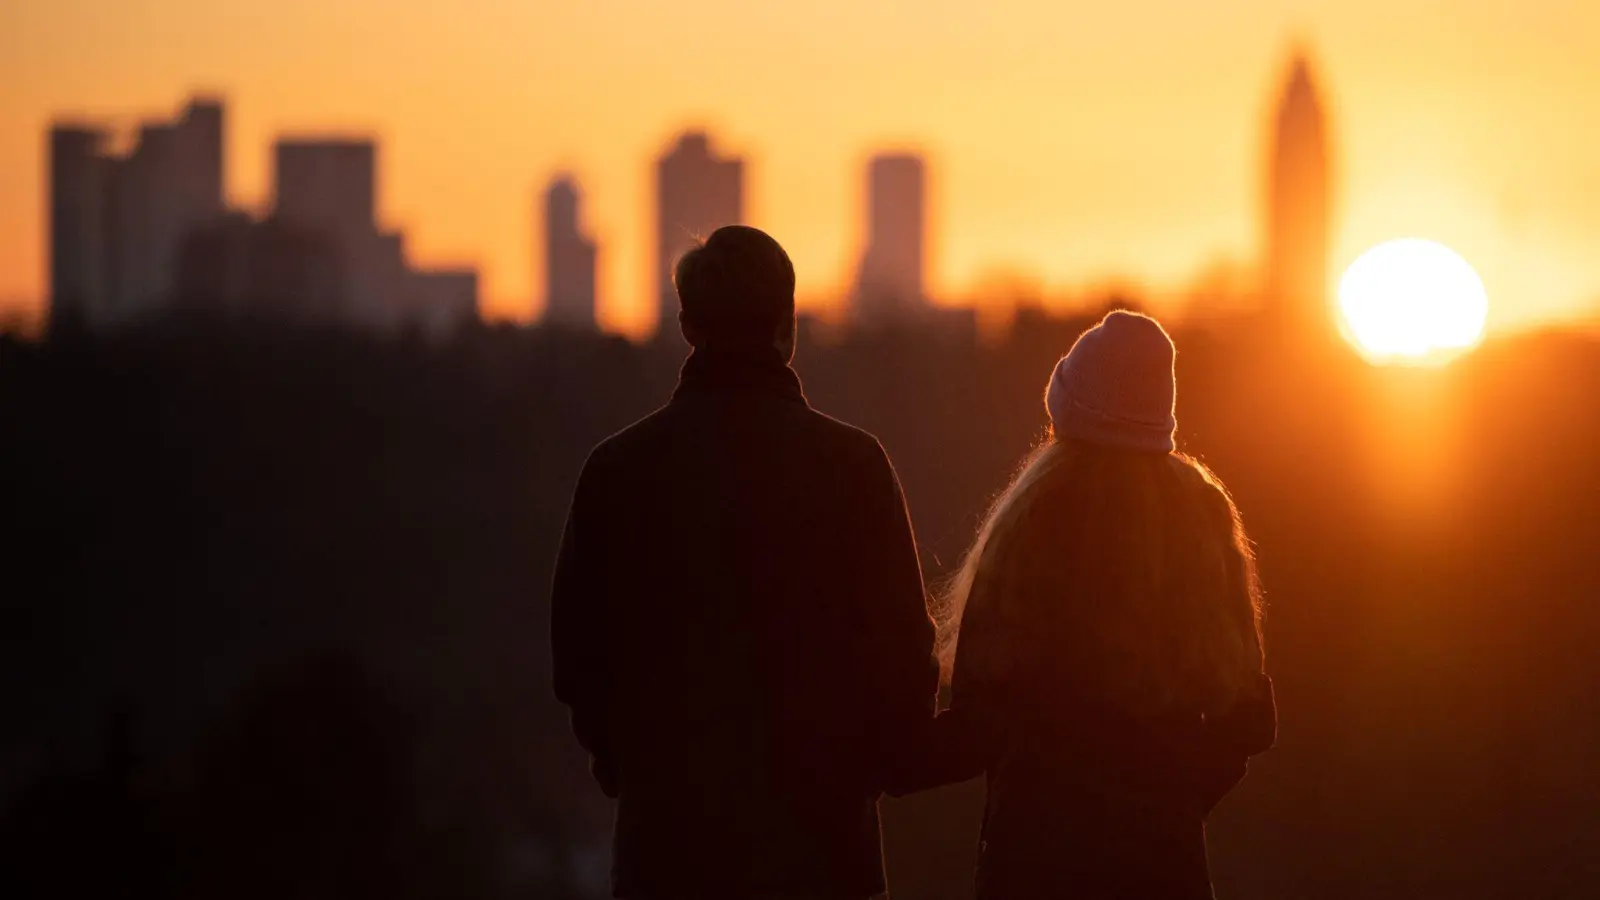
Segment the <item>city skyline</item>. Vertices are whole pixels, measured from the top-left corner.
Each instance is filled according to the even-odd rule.
[[[480,317],[476,268],[417,270],[408,261],[404,232],[383,230],[379,214],[378,141],[371,137],[289,134],[274,138],[272,207],[258,224],[240,210],[224,217],[224,100],[196,96],[175,121],[142,121],[130,151],[115,155],[110,130],[63,119],[50,130],[51,319],[106,328],[175,308],[337,320],[381,334],[396,334],[409,325],[443,336],[465,315]],[[1304,334],[1337,329],[1328,302],[1327,274],[1333,197],[1328,125],[1304,46],[1295,49],[1272,122],[1263,197],[1260,279],[1241,298],[1273,314],[1282,330]],[[931,226],[926,157],[919,152],[876,153],[864,166],[859,263],[845,300],[852,325],[869,328],[939,319],[926,284]],[[659,340],[676,334],[675,263],[696,241],[724,224],[746,223],[745,158],[723,152],[706,129],[680,132],[655,163],[657,317],[647,333]],[[541,249],[530,245],[531,260],[544,265],[543,303],[531,309],[536,322],[597,331],[597,243],[580,225],[580,185],[565,171],[554,176],[544,194]],[[281,296],[292,285],[308,296]]]
[[[1332,238],[1331,279],[1366,246],[1402,234],[1432,237],[1457,249],[1481,271],[1495,301],[1490,328],[1586,316],[1600,292],[1600,217],[1583,200],[1600,178],[1600,141],[1583,88],[1600,68],[1579,46],[1600,15],[1564,4],[1488,2],[1460,12],[1444,32],[1426,4],[1236,2],[1228,13],[1167,3],[1084,15],[1011,0],[980,9],[890,10],[887,4],[822,4],[807,11],[743,10],[718,20],[752,34],[751,47],[715,48],[695,32],[695,21],[718,10],[703,0],[627,13],[648,45],[583,25],[591,16],[568,10],[516,10],[470,1],[458,9],[366,9],[239,3],[222,12],[177,0],[152,2],[137,15],[66,0],[18,13],[0,151],[0,296],[42,300],[47,243],[36,211],[44,192],[40,125],[55,111],[161,110],[192,87],[215,86],[235,102],[228,121],[229,204],[259,211],[269,190],[268,137],[279,132],[349,130],[380,136],[386,149],[384,220],[407,228],[409,252],[425,263],[482,263],[486,312],[524,318],[540,274],[525,261],[531,229],[525,200],[547,173],[570,168],[591,188],[589,226],[605,252],[599,298],[605,325],[634,333],[654,314],[652,230],[639,220],[651,173],[645,161],[686,124],[714,128],[729,151],[750,159],[751,221],[784,239],[799,267],[801,300],[809,309],[838,303],[855,272],[857,177],[864,155],[913,140],[940,161],[935,189],[945,225],[928,284],[936,297],[966,299],[1007,273],[1028,276],[1051,298],[1114,282],[1143,285],[1156,301],[1171,297],[1220,260],[1239,267],[1256,257],[1263,136],[1292,35],[1311,43],[1337,126],[1342,219]],[[1482,48],[1492,41],[1502,66],[1481,67]],[[139,48],[171,46],[156,60]],[[249,32],[245,49],[229,35]]]

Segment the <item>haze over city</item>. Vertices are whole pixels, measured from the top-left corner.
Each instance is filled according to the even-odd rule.
[[[534,222],[550,177],[570,169],[582,184],[587,225],[599,245],[602,324],[640,336],[656,318],[651,203],[653,162],[686,126],[709,127],[724,151],[746,158],[746,219],[779,235],[796,259],[803,307],[830,308],[844,298],[860,259],[864,163],[874,152],[918,148],[929,158],[931,232],[928,291],[939,302],[980,301],[1019,280],[1058,302],[1113,282],[1129,284],[1156,308],[1175,308],[1191,283],[1229,267],[1247,281],[1261,251],[1260,219],[1268,121],[1297,39],[1308,49],[1329,113],[1335,201],[1329,280],[1372,243],[1404,235],[1436,239],[1458,250],[1481,274],[1490,294],[1490,330],[1588,318],[1600,293],[1600,215],[1586,201],[1600,186],[1600,135],[1586,88],[1600,73],[1583,40],[1600,26],[1600,13],[1580,3],[1483,3],[1443,13],[1435,3],[1142,3],[1090,10],[1019,1],[984,5],[819,2],[799,8],[722,3],[466,4],[206,4],[176,0],[138,7],[74,0],[9,9],[1,71],[10,87],[0,120],[0,299],[37,305],[45,295],[43,130],[57,114],[78,113],[128,124],[142,116],[167,116],[190,89],[217,90],[229,99],[227,197],[256,209],[266,203],[272,138],[280,132],[345,131],[380,140],[380,221],[406,230],[413,257],[430,266],[478,264],[485,315],[526,320],[543,304]]]

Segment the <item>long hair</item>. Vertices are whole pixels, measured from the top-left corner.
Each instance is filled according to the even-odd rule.
[[[964,684],[1008,686],[1039,680],[1143,715],[1178,710],[1216,714],[1224,711],[1262,668],[1261,602],[1252,549],[1236,507],[1221,482],[1201,463],[1181,453],[1128,452],[1070,440],[1047,439],[1028,456],[1011,485],[996,500],[946,594],[941,624],[941,657],[959,692]]]

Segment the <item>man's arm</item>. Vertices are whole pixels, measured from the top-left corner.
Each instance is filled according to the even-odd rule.
[[[617,796],[615,761],[609,733],[610,709],[616,674],[612,639],[615,622],[611,592],[605,578],[603,560],[605,553],[604,505],[599,469],[592,454],[580,475],[564,531],[552,586],[551,611],[551,642],[554,691],[557,699],[570,709],[573,732],[591,758],[591,770],[607,797]]]
[[[876,449],[874,482],[861,499],[863,581],[877,706],[872,726],[873,753],[882,788],[895,796],[927,787],[933,761],[939,668],[935,652],[935,626],[929,614],[915,539],[902,488],[894,469],[880,447]]]

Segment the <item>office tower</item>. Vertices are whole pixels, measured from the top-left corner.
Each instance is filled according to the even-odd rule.
[[[275,146],[275,217],[322,228],[334,234],[344,236],[373,233],[376,229],[376,147],[372,141],[361,139],[280,139]]]
[[[64,309],[76,302],[88,327],[99,328],[170,310],[174,299],[174,280],[180,248],[188,233],[212,222],[224,212],[224,111],[220,101],[195,98],[175,121],[142,123],[130,153],[119,159],[101,149],[108,136],[100,130],[63,127],[52,130],[51,222],[53,306],[58,287]]]
[[[590,331],[596,329],[596,245],[580,229],[580,195],[576,183],[567,175],[553,180],[546,193],[544,207],[546,299],[544,322],[562,327]]]
[[[110,213],[111,228],[110,245],[114,283],[111,317],[119,323],[159,311],[167,284],[169,271],[176,266],[177,248],[183,237],[183,224],[178,217],[180,160],[178,132],[171,123],[145,123],[139,129],[136,145],[127,156],[116,163],[112,173],[113,186]]]
[[[50,277],[49,320],[52,331],[89,326],[97,318],[108,298],[110,276],[106,249],[107,225],[105,217],[110,160],[103,151],[108,134],[98,128],[59,125],[51,129],[49,139],[49,237]]]
[[[376,219],[376,146],[371,140],[336,138],[285,138],[275,144],[274,218],[290,225],[320,231],[334,241],[345,260],[346,286],[343,309],[326,312],[385,331],[403,317],[402,302],[392,275],[392,246],[380,237]]]
[[[211,221],[225,212],[224,154],[224,111],[222,101],[212,98],[196,98],[190,101],[176,127],[178,146],[176,152],[180,166],[174,178],[179,198],[178,205],[184,217],[200,222]]]
[[[926,168],[923,158],[912,153],[875,156],[868,165],[866,189],[866,242],[855,284],[854,313],[859,322],[870,323],[907,319],[924,312],[926,300],[924,282],[926,259]]]
[[[671,151],[658,160],[656,185],[657,209],[656,279],[658,291],[658,310],[657,339],[673,332],[679,306],[672,278],[676,260],[698,240],[705,238],[718,227],[743,221],[743,161],[736,157],[722,157],[715,154],[706,133],[694,131],[682,134]]]
[[[1266,300],[1272,315],[1283,327],[1305,334],[1330,333],[1327,285],[1330,224],[1330,164],[1326,118],[1305,56],[1297,53],[1276,111],[1275,128],[1268,175],[1266,206]]]

